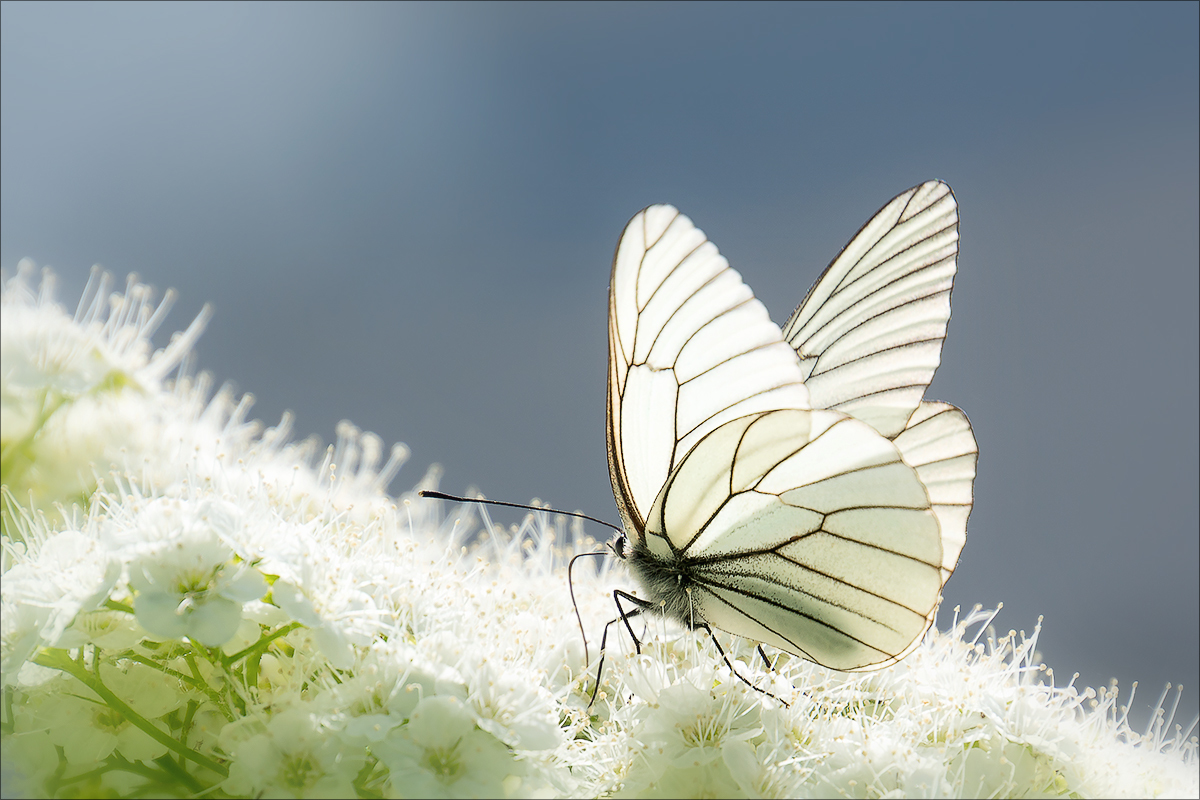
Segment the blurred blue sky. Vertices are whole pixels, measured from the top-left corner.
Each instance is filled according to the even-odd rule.
[[[167,328],[179,329],[209,300],[217,312],[199,347],[199,365],[258,397],[255,413],[271,425],[292,408],[300,430],[329,440],[342,417],[414,450],[393,491],[411,487],[431,461],[444,464],[446,492],[476,487],[495,499],[544,501],[616,520],[603,446],[607,283],[613,248],[625,221],[646,204],[669,201],[693,217],[782,322],[841,245],[891,196],[927,178],[947,179],[961,203],[961,260],[943,363],[928,397],[954,402],[969,413],[981,448],[976,507],[959,570],[947,586],[947,606],[1005,603],[997,627],[1029,629],[1045,614],[1041,651],[1060,680],[1142,682],[1134,715],[1142,720],[1166,681],[1185,683],[1184,724],[1196,713],[1200,690],[1198,506],[1198,321],[1200,261],[1200,23],[1197,4],[705,5],[69,4],[5,2],[0,9],[0,264],[10,273],[23,255],[55,268],[70,306],[94,262],[182,294]]]

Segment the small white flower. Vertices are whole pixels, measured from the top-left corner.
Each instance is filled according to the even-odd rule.
[[[335,667],[346,670],[354,663],[355,654],[353,646],[367,646],[378,629],[378,616],[372,596],[361,588],[350,559],[313,535],[305,526],[291,526],[290,530],[278,530],[276,538],[265,548],[260,564],[262,570],[277,577],[271,588],[271,599],[291,618],[309,628],[317,645]]]
[[[505,797],[520,787],[524,765],[516,761],[507,747],[490,734],[478,729],[473,716],[457,698],[436,696],[423,699],[416,707],[408,724],[392,732],[384,741],[372,746],[372,750],[390,770],[390,784],[400,796],[434,798]]]
[[[343,739],[369,745],[382,741],[391,731],[408,721],[419,702],[425,697],[436,695],[438,682],[436,665],[428,664],[410,646],[393,642],[381,642],[374,645],[356,666],[355,675],[344,680],[327,692],[320,702],[325,714],[324,722],[329,729],[340,731]]]
[[[694,766],[707,763],[719,758],[725,745],[731,742],[748,740],[761,733],[761,702],[730,683],[719,683],[711,689],[701,689],[686,678],[662,690],[657,708],[645,714],[635,734],[641,740],[650,743],[670,762],[678,766]],[[703,680],[703,670],[699,670],[690,677]]]
[[[131,760],[151,760],[164,754],[167,748],[113,709],[91,690],[66,676],[32,689],[26,707],[32,717],[21,726],[26,730],[45,730],[52,745],[62,748],[66,761],[73,765],[90,768],[116,751]],[[163,730],[167,727],[160,719],[188,701],[175,680],[160,672],[140,664],[126,662],[123,669],[112,667],[102,672],[105,685],[116,694],[124,697],[131,707],[147,721]]]
[[[691,797],[720,796],[741,796],[745,790],[742,784],[751,785],[760,781],[760,776],[748,764],[754,752],[750,742],[763,732],[761,700],[726,680],[714,684],[712,669],[702,667],[687,671],[657,691],[654,706],[636,706],[636,721],[629,732],[635,748],[622,793],[651,796],[669,794]]]
[[[105,651],[123,652],[134,648],[140,641],[148,636],[148,632],[137,622],[136,618],[123,611],[99,610],[78,614],[74,623],[59,640],[58,646],[69,649],[91,644]]]
[[[242,605],[265,595],[268,587],[260,571],[237,559],[228,542],[240,524],[239,509],[222,501],[161,498],[150,502],[132,517],[109,526],[106,539],[127,563],[129,586],[135,591],[134,606],[139,623],[148,631],[164,640],[188,637],[209,646],[219,646],[235,635],[242,620]]]
[[[131,279],[124,294],[109,294],[111,278],[95,269],[73,318],[54,299],[54,279],[48,272],[35,292],[33,263],[23,259],[15,277],[5,283],[0,298],[0,438],[5,484],[22,501],[31,496],[36,507],[56,519],[55,503],[84,505],[96,485],[95,475],[139,461],[159,445],[147,423],[163,414],[160,390],[162,380],[190,350],[211,315],[207,307],[170,346],[151,355],[150,338],[174,300],[170,292],[159,305],[152,302],[150,288]]]
[[[556,747],[565,736],[552,695],[541,685],[530,682],[523,672],[494,667],[490,662],[484,661],[468,677],[468,702],[477,716],[477,724],[503,742],[515,748],[525,750],[547,750]]]
[[[278,713],[265,722],[250,716],[239,725],[227,726],[220,736],[221,745],[234,756],[228,778],[222,788],[231,795],[266,797],[334,798],[355,796],[354,780],[365,761],[365,754],[361,747],[347,746],[318,726],[315,717],[307,707],[296,707]]]
[[[1054,687],[1033,660],[1037,637],[968,635],[992,615],[972,613],[948,634],[933,632],[894,668],[866,674],[837,673],[785,654],[766,671],[751,644],[719,634],[736,677],[708,637],[652,616],[610,626],[601,691],[590,707],[600,629],[612,617],[612,588],[629,586],[607,560],[573,574],[591,652],[580,640],[563,567],[574,552],[596,549],[574,525],[540,511],[510,530],[493,524],[480,508],[445,517],[442,503],[383,493],[406,451],[397,447],[384,467],[382,441],[345,423],[323,458],[312,442],[288,443],[290,416],[268,431],[246,418],[250,401],[223,387],[210,400],[211,379],[182,375],[170,389],[161,380],[185,349],[174,345],[150,357],[146,335],[161,315],[136,283],[117,299],[113,315],[89,300],[73,321],[21,280],[5,286],[0,394],[4,483],[17,485],[3,509],[3,679],[6,685],[5,774],[15,762],[29,794],[339,796],[624,796],[1197,795],[1196,738],[1165,715],[1143,736],[1130,731],[1113,692]],[[77,500],[87,514],[45,512],[53,497]],[[92,461],[105,478],[96,492]],[[436,470],[420,486],[436,488]]]
[[[107,553],[95,539],[81,532],[69,530],[50,535],[43,541],[29,541],[34,551],[32,557],[14,566],[4,574],[2,589],[3,671],[6,680],[15,679],[19,668],[39,646],[55,646],[80,612],[98,608],[120,576],[120,564]]]

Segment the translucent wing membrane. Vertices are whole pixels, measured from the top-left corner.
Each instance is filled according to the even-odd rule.
[[[626,226],[615,257],[610,284],[608,434],[610,469],[617,500],[628,526],[636,533],[643,529],[645,516],[672,469],[695,442],[726,421],[757,411],[809,407],[798,359],[754,295],[706,236],[673,207],[659,205],[642,210]]]
[[[950,314],[950,294],[956,270],[958,213],[955,198],[946,184],[933,180],[902,193],[887,204],[858,233],[827,268],[784,328],[784,337],[798,353],[813,407],[837,409],[866,421],[889,438],[899,434],[918,405],[940,361],[941,348]]]
[[[929,181],[896,197],[866,224],[826,270],[782,331],[701,231],[671,206],[651,206],[629,221],[617,249],[610,284],[608,407],[608,452],[614,491],[632,547],[627,559],[651,608],[691,626],[704,623],[840,670],[875,669],[893,664],[915,649],[933,619],[943,585],[954,570],[965,539],[978,454],[967,416],[953,406],[921,400],[941,358],[957,256],[957,207],[948,185]]]
[[[645,546],[660,563],[685,564],[694,617],[729,632],[755,639],[836,669],[851,670],[889,663],[928,628],[941,591],[944,557],[937,519],[918,473],[903,460],[897,447],[865,424],[837,412],[794,410],[754,414],[725,424],[700,441],[671,475],[647,519]]]

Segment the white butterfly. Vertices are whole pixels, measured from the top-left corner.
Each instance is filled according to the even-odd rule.
[[[956,566],[970,514],[977,448],[967,417],[954,406],[921,400],[937,366],[948,320],[957,251],[957,204],[947,184],[929,181],[895,197],[866,224],[827,268],[782,331],[705,235],[672,206],[654,205],[635,215],[623,232],[612,267],[609,314],[608,449],[611,479],[626,535],[616,545],[645,592],[641,599],[617,592],[644,611],[658,612],[689,627],[711,626],[840,670],[875,669],[893,664],[911,652],[931,625],[944,583]]]

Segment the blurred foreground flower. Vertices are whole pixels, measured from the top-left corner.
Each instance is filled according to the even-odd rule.
[[[706,637],[643,619],[641,657],[621,627],[613,627],[602,684],[590,708],[598,651],[584,652],[567,590],[564,562],[576,552],[595,547],[578,526],[539,512],[506,531],[468,507],[447,517],[440,501],[385,494],[407,453],[398,445],[384,464],[380,439],[345,424],[320,462],[313,442],[288,443],[290,419],[266,431],[244,419],[249,403],[180,366],[207,318],[207,311],[166,349],[152,354],[148,339],[165,312],[135,280],[113,297],[98,273],[74,318],[53,302],[50,276],[36,289],[25,262],[3,293],[0,386],[3,420],[3,748],[5,792],[34,796],[492,797],[557,796],[1197,796],[1197,739],[1162,712],[1143,735],[1130,731],[1115,691],[1044,685],[1048,672],[1034,662],[1037,633],[996,637],[989,626],[996,614],[975,610],[927,640],[899,666],[871,674],[842,674],[785,656],[768,672],[757,662],[751,643],[724,640],[738,671],[770,698],[731,674]],[[604,566],[580,576],[575,589],[589,633],[611,619],[611,588],[630,583]],[[434,488],[432,472],[416,488]]]

